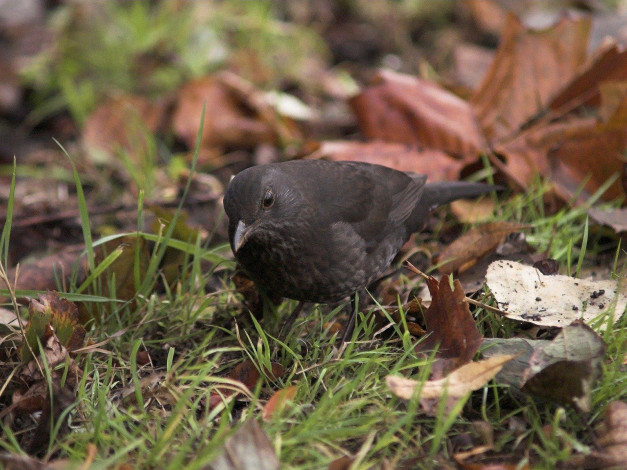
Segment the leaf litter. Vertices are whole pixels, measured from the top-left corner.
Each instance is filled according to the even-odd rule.
[[[486,278],[487,284],[504,314],[509,318],[546,327],[564,327],[576,320],[581,319],[588,324],[601,319],[599,325],[600,331],[612,325],[621,318],[627,305],[627,284],[621,280],[595,280],[579,279],[561,275],[544,275],[540,270],[512,261],[496,261],[489,266]],[[610,315],[609,319],[602,318],[603,313]]]
[[[297,154],[317,158],[361,160],[428,174],[431,180],[456,179],[477,168],[479,155],[485,152],[500,173],[497,177],[522,190],[528,189],[539,172],[553,182],[555,194],[563,201],[584,200],[622,171],[627,135],[625,50],[610,41],[590,55],[588,48],[591,26],[590,18],[564,17],[552,26],[539,31],[528,28],[524,22],[484,1],[468,2],[481,26],[502,38],[490,66],[491,51],[483,56],[485,66],[467,81],[469,100],[457,96],[451,87],[427,78],[381,70],[349,103],[364,141],[329,140],[301,146]],[[545,327],[562,327],[553,339],[482,338],[464,295],[466,282],[444,278],[427,282],[434,300],[424,314],[428,336],[413,349],[418,355],[436,351],[430,379],[423,383],[389,375],[386,381],[394,393],[408,400],[422,387],[421,406],[426,414],[435,415],[443,395],[449,412],[459,400],[492,380],[585,411],[590,410],[590,393],[605,355],[604,341],[576,318],[589,323],[600,313],[614,310],[615,317],[598,325],[600,330],[617,321],[625,306],[624,293],[612,294],[620,282],[579,280],[560,276],[546,276],[528,266],[516,270],[488,271],[488,285],[508,318]],[[306,136],[306,120],[323,119],[303,108],[287,113],[263,91],[244,77],[229,73],[205,75],[183,84],[167,103],[155,102],[139,95],[117,95],[102,102],[85,122],[82,145],[110,154],[121,151],[136,155],[147,151],[144,137],[151,132],[171,132],[188,149],[193,148],[203,101],[222,112],[208,115],[203,130],[203,156],[216,173],[278,156],[279,152],[263,153],[259,148],[299,145]],[[14,390],[12,412],[43,411],[35,436],[41,446],[46,442],[40,428],[46,425],[45,409],[71,407],[76,393],[66,385],[75,383],[80,374],[71,353],[85,342],[84,317],[76,321],[75,308],[61,308],[63,321],[42,316],[35,303],[22,352],[24,381],[31,384],[27,391]],[[497,251],[508,233],[522,229],[514,224],[498,223],[474,229],[440,252],[441,270],[466,275]],[[213,462],[213,468],[259,468],[259,461],[278,469],[278,459],[270,440],[253,420],[247,420],[224,446],[225,454]],[[138,292],[133,280],[138,258],[143,272],[151,245],[139,245],[131,238],[98,254],[101,261],[120,245],[124,251],[105,274],[119,281],[111,290],[128,301]],[[612,402],[606,409],[604,428],[597,431],[602,447],[579,460],[589,466],[597,461],[619,465],[624,453],[624,402]],[[263,376],[250,360],[231,370],[212,390],[205,406],[212,410],[227,399],[245,402]],[[20,277],[22,288],[56,288],[55,268],[65,278],[79,258],[76,251],[68,256],[57,253]],[[48,363],[69,367],[65,386],[53,375],[53,398],[47,397],[38,358],[40,343]],[[296,392],[295,384],[270,393],[262,414],[272,420]],[[146,394],[157,393],[167,376],[155,370],[140,378],[140,386]],[[168,289],[180,282],[181,257],[176,255],[164,270]],[[602,216],[595,208],[589,212],[620,233],[619,211]],[[152,354],[143,349],[136,360],[149,371],[153,368]],[[625,195],[617,179],[602,197],[610,199]],[[463,468],[492,468],[496,465],[467,462],[461,458]],[[408,311],[419,317],[424,305],[416,301]],[[118,389],[119,396],[133,396],[134,389],[130,386]],[[482,344],[483,360],[472,362]],[[349,466],[354,457],[341,457],[342,465]],[[84,265],[79,277],[83,280],[90,274]],[[488,203],[483,210],[490,214],[496,209]],[[283,376],[283,371],[273,370],[273,377]],[[395,312],[394,321],[401,322],[400,312]],[[467,208],[460,209],[461,218],[466,217]]]

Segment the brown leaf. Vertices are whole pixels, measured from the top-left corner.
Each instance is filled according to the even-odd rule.
[[[290,386],[275,392],[268,401],[263,408],[262,417],[265,420],[270,420],[275,413],[280,413],[284,409],[287,402],[293,400],[299,387],[295,386]]]
[[[26,434],[21,437],[24,447],[31,453],[37,453],[47,445],[49,441],[51,421],[56,422],[63,411],[74,403],[75,396],[74,388],[78,383],[81,372],[72,359],[67,356],[67,351],[53,332],[47,336],[43,346],[43,352],[50,371],[50,378],[42,374],[41,358],[32,360],[21,369],[20,377],[25,388],[13,392],[11,408],[18,414],[28,414],[39,413],[35,419],[37,425],[34,429],[30,428]],[[64,369],[54,370],[57,365],[68,360],[68,371],[66,377]],[[68,429],[67,423],[63,422],[59,428],[60,434],[65,433]]]
[[[119,250],[120,254],[100,275],[98,279],[108,280],[101,282],[97,295],[111,296],[121,300],[130,300],[134,298],[137,288],[134,277],[136,259],[139,259],[140,264],[139,271],[143,273],[147,269],[149,256],[149,245],[144,238],[133,235],[128,235],[108,241],[94,248],[96,265],[102,261],[115,250]],[[87,278],[89,271],[89,265],[84,250],[84,246],[70,247],[61,251],[34,261],[20,264],[19,277],[14,288],[28,290],[54,290],[68,283],[76,266],[77,272],[76,281],[79,286]],[[79,311],[80,321],[84,323],[93,318],[92,311],[95,307],[87,303],[79,303]],[[107,281],[115,278],[114,289],[110,290],[111,284]],[[14,278],[14,270],[9,270],[9,280]],[[136,258],[136,250],[140,255]],[[100,307],[107,308],[102,303]]]
[[[241,271],[236,271],[231,278],[235,286],[236,290],[243,298],[245,304],[251,312],[256,318],[261,318],[263,315],[263,300],[255,284],[246,274]]]
[[[454,63],[455,71],[452,79],[469,90],[467,94],[478,87],[482,81],[490,66],[494,59],[494,51],[471,43],[460,43],[454,47],[453,53],[454,55]]]
[[[509,15],[502,39],[491,67],[471,101],[484,132],[489,140],[499,140],[517,131],[520,127],[544,109],[558,90],[573,77],[585,60],[590,24],[590,18],[564,19],[554,26],[544,31],[534,31],[526,30],[520,21],[513,15]]]
[[[383,165],[400,171],[411,172],[428,175],[430,181],[456,180],[459,176],[459,172],[463,163],[440,150],[414,147],[399,143],[375,141],[366,143],[349,141],[328,141],[322,143],[318,149],[308,157],[338,161],[350,160]]]
[[[327,470],[350,470],[351,466],[355,459],[347,456],[342,457],[338,458],[329,463]]]
[[[627,403],[618,401],[614,401],[607,406],[605,413],[604,425],[599,440],[599,444],[604,448],[605,452],[611,456],[615,461],[624,463],[627,459]]]
[[[29,321],[25,328],[25,340],[21,349],[21,358],[25,363],[33,358],[33,351],[37,356],[39,352],[39,342],[43,343],[47,361],[52,366],[64,361],[68,350],[72,351],[83,346],[86,331],[79,321],[78,308],[73,302],[60,298],[57,292],[48,292],[39,296],[39,300],[32,299],[29,304]],[[54,341],[50,342],[52,337]]]
[[[622,233],[627,232],[627,208],[603,210],[595,208],[590,208],[588,211],[589,216],[595,221],[600,224],[609,226],[617,233]]]
[[[604,420],[597,428],[598,437],[596,449],[584,455],[575,455],[565,462],[564,468],[609,469],[619,470],[625,468],[625,462],[627,459],[627,403],[619,401],[613,401],[607,406],[604,416]]]
[[[229,379],[236,380],[244,384],[250,390],[254,389],[261,376],[254,363],[250,360],[246,360],[238,365],[229,373]]]
[[[175,133],[190,148],[194,148],[203,106],[206,102],[206,111],[202,137],[202,146],[206,148],[227,146],[254,147],[262,143],[273,143],[300,138],[297,129],[286,120],[282,120],[259,91],[251,84],[231,73],[224,73],[202,78],[189,82],[180,90],[173,118],[173,126]]]
[[[559,263],[557,260],[549,258],[543,258],[533,263],[533,268],[538,269],[542,274],[547,275],[554,275],[559,273]]]
[[[432,376],[437,378],[445,376],[450,371],[472,360],[482,341],[482,337],[465,300],[464,290],[458,280],[454,280],[454,289],[451,288],[448,276],[443,276],[439,282],[434,278],[428,278],[427,284],[432,297],[431,304],[424,314],[426,323],[427,338],[416,345],[416,350],[421,353],[437,348],[437,359],[432,368]]]
[[[622,81],[627,80],[627,50],[612,42],[601,48],[575,78],[568,82],[565,88],[550,101],[548,107],[555,112],[561,112],[574,109],[580,106],[600,106],[600,84],[610,81]]]
[[[606,347],[602,339],[590,328],[581,322],[575,322],[562,330],[552,341],[542,340],[529,340],[520,338],[502,339],[493,338],[483,340],[487,347],[483,352],[484,357],[500,356],[504,354],[516,354],[517,358],[506,365],[497,377],[497,381],[514,386],[525,392],[565,404],[570,404],[585,412],[589,411],[590,406],[592,386],[600,375]]]
[[[622,156],[627,144],[627,127],[617,128],[617,122],[599,123],[595,118],[579,118],[529,129],[511,141],[495,146],[495,152],[505,158],[505,164],[496,158],[492,159],[493,163],[521,188],[526,189],[539,173],[546,176],[554,182],[556,192],[563,200],[568,200],[574,195],[580,184],[587,180],[584,190],[579,194],[579,199],[585,201],[611,177],[622,172],[623,164]],[[622,196],[621,181],[617,181],[604,193],[603,198],[609,200]]]
[[[249,390],[253,390],[261,378],[261,375],[252,360],[248,359],[233,368],[228,375],[229,379],[239,382]],[[211,410],[222,401],[222,397],[227,397],[239,392],[231,387],[222,387],[218,386],[216,391],[213,391],[210,395],[209,406]],[[281,377],[284,373],[284,369],[279,363],[271,363],[272,370],[266,371],[266,375],[270,378],[274,380]]]
[[[224,444],[224,452],[203,469],[210,470],[278,470],[280,465],[272,444],[257,422],[253,420],[249,420],[240,427]]]
[[[492,0],[467,0],[462,3],[469,12],[472,19],[481,30],[494,35],[500,35],[507,25],[508,16],[507,12],[500,3]]]
[[[165,117],[166,106],[164,102],[152,102],[140,96],[122,95],[107,100],[94,111],[87,119],[83,128],[82,139],[87,148],[104,152],[110,155],[120,150],[124,150],[132,155],[147,152],[146,143],[146,133],[156,133],[162,125]]]
[[[24,290],[38,290],[45,291],[59,289],[59,279],[63,283],[71,275],[73,268],[84,248],[84,245],[68,247],[58,252],[38,259],[25,262],[20,264],[19,271],[19,276],[15,285],[15,289]],[[81,282],[86,277],[87,262],[85,256],[78,261],[78,282]],[[15,269],[9,269],[7,273],[10,280],[15,279]]]
[[[357,118],[363,134],[368,138],[423,146],[443,151],[460,157],[474,159],[485,144],[485,140],[477,124],[470,105],[466,102],[432,82],[388,71],[381,71],[375,78],[371,85],[349,101]]]
[[[501,221],[482,225],[471,229],[446,247],[439,256],[439,264],[438,269],[445,274],[450,274],[457,271],[463,271],[472,265],[479,258],[495,250],[497,246],[501,244],[509,234],[521,230],[527,226],[519,224]]]
[[[447,412],[450,412],[456,403],[467,394],[484,386],[510,361],[516,356],[513,355],[503,355],[476,362],[470,362],[460,367],[443,378],[435,380],[430,380],[424,383],[402,377],[387,375],[386,384],[395,395],[403,399],[409,399],[420,389],[420,401],[427,414],[434,416],[438,413],[438,401],[445,396],[447,400],[446,407]]]
[[[605,82],[599,85],[601,100],[601,106],[599,107],[598,114],[601,122],[606,123],[606,129],[612,129],[619,130],[623,128],[627,125],[627,77],[622,81]],[[627,53],[625,59],[627,62]]]
[[[460,222],[467,224],[472,224],[484,222],[490,219],[494,213],[496,206],[495,201],[491,198],[485,197],[476,201],[463,199],[454,201],[449,204],[451,212]]]

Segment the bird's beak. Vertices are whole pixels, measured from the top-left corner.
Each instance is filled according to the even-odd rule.
[[[235,233],[233,239],[233,249],[234,253],[237,253],[241,247],[247,240],[250,227],[247,226],[240,220],[237,225]]]

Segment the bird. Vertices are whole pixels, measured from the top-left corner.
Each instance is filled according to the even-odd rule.
[[[229,221],[229,241],[236,260],[261,291],[276,297],[295,299],[303,303],[334,303],[356,295],[383,275],[399,251],[412,234],[423,229],[432,210],[455,199],[476,197],[501,188],[489,184],[454,181],[426,183],[427,176],[364,162],[301,159],[249,167],[231,178],[222,202]]]

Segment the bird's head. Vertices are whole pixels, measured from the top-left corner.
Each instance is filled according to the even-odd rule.
[[[276,165],[271,164],[252,167],[245,170],[236,175],[231,181],[224,196],[224,207],[229,220],[229,238],[232,249],[235,254],[250,240],[258,236],[272,237],[277,228],[281,227],[290,229],[285,225],[298,223],[301,206],[301,196],[296,189],[293,181]]]

